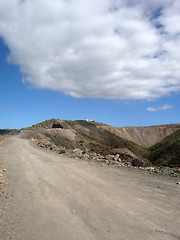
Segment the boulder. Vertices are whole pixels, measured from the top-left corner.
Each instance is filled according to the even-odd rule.
[[[136,158],[134,159],[133,159],[131,163],[133,166],[140,167],[145,167],[146,165],[146,164],[142,159]]]
[[[117,155],[118,153],[121,157],[122,155],[125,156],[132,158],[138,158],[134,153],[127,148],[116,148],[112,150],[112,154]]]

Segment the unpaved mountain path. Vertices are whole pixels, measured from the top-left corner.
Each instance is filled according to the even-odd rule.
[[[110,167],[81,161],[51,152],[47,152],[35,146],[33,142],[15,136],[8,138],[0,144],[0,167],[5,168],[4,177],[4,192],[0,197],[0,240],[12,239],[21,240],[77,240],[120,240],[153,240],[180,239],[180,186],[175,183],[179,180],[170,178],[148,175],[127,169]]]

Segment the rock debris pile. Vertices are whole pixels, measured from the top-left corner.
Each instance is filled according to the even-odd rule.
[[[56,146],[55,144],[51,142],[46,139],[37,140],[31,139],[34,141],[41,147],[47,150],[47,151],[51,151],[55,152],[59,154],[64,154],[72,158],[77,158],[81,159],[85,161],[93,161],[101,164],[102,165],[106,164],[107,165],[115,165],[121,167],[137,168],[145,171],[151,174],[158,174],[166,175],[174,177],[180,177],[180,168],[173,168],[161,166],[162,167],[148,166],[146,162],[141,159],[137,158],[127,157],[127,155],[124,159],[120,154],[116,153],[117,154],[109,154],[104,156],[100,154],[93,152],[86,148],[86,149],[82,150],[78,148],[72,149],[68,149],[64,147],[60,146]]]
[[[40,139],[42,140],[35,140],[40,147],[44,148],[48,151],[53,151],[59,154],[65,154],[70,157],[76,158],[80,158],[84,160],[94,161],[99,162],[105,164],[111,165],[128,166],[136,166],[141,167],[145,166],[145,162],[143,160],[137,159],[128,158],[124,159],[118,153],[113,155],[114,154],[109,154],[104,156],[100,154],[93,152],[86,148],[83,150],[82,150],[78,148],[72,149],[68,149],[64,147],[60,146],[57,146],[51,142],[45,139]]]

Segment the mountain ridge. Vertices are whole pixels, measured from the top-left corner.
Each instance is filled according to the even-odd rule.
[[[120,127],[113,127],[110,125],[93,121],[77,120],[73,121],[69,120],[51,119],[50,119],[34,125],[32,127],[53,128],[58,128],[58,124],[60,124],[59,128],[69,128],[71,127],[78,128],[74,126],[82,125],[81,126],[86,124],[84,123],[90,123],[94,124],[97,128],[101,128],[110,132],[120,137],[139,145],[143,147],[150,147],[161,141],[168,136],[180,129],[180,124],[170,124],[156,125],[150,126]],[[57,127],[52,126],[57,124]]]

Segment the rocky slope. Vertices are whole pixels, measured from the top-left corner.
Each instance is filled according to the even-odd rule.
[[[122,128],[116,127],[112,127],[107,125],[101,126],[102,128],[107,130],[111,132],[116,135],[133,142],[141,146],[146,147],[150,147],[157,143],[161,141],[166,137],[177,131],[179,128],[180,130],[180,124],[173,124],[169,125],[152,126],[146,127],[120,127]]]
[[[167,166],[171,165],[175,167],[180,167],[179,145],[180,137],[180,124],[166,125],[147,127],[135,127],[117,128],[105,124],[94,122],[89,122],[81,120],[74,121],[66,120],[52,119],[33,125],[34,126],[22,130],[24,137],[27,137],[31,139],[35,139],[38,144],[48,150],[56,151],[61,153],[65,152],[73,156],[77,156],[83,158],[91,157],[95,157],[96,160],[110,164],[119,164],[119,161],[124,161],[126,165],[130,164],[140,166],[145,166],[153,164],[158,166],[163,165]],[[160,143],[155,145],[151,145],[160,141]],[[162,138],[164,140],[161,145]],[[166,146],[167,141],[168,145]]]
[[[116,153],[114,154],[119,154],[124,158],[136,158],[141,155],[142,148],[137,145],[118,136],[105,129],[101,128],[104,124],[92,122],[82,121],[84,120],[72,121],[67,121],[69,120],[64,121],[56,119],[52,119],[47,121],[34,125],[30,128],[23,129],[23,131],[27,133],[28,137],[40,140],[43,139],[47,139],[54,143],[55,145],[63,147],[67,149],[73,149],[78,148],[82,150],[87,149],[98,154],[106,155]]]

